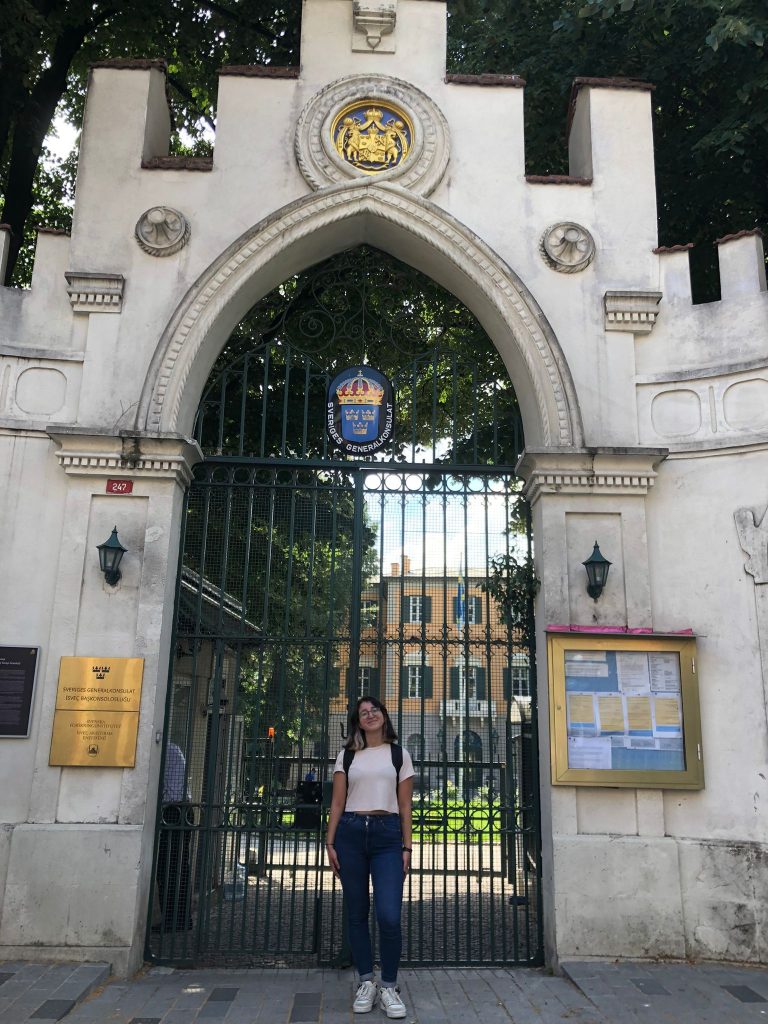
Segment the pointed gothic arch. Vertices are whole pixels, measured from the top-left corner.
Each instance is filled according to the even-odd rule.
[[[582,445],[583,439],[581,417],[572,378],[560,345],[536,301],[506,263],[465,226],[429,201],[387,183],[363,183],[327,188],[288,205],[244,233],[208,267],[184,297],[159,340],[143,389],[136,420],[137,429],[153,433],[190,432],[206,377],[231,331],[255,302],[288,277],[341,250],[367,242],[427,274],[454,294],[476,315],[502,356],[518,396],[528,445]]]

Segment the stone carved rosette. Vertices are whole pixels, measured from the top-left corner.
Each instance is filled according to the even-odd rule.
[[[149,209],[138,220],[135,230],[136,240],[143,251],[152,256],[161,257],[172,255],[181,250],[189,240],[191,230],[189,222],[183,214],[177,210],[166,206],[157,206]]]
[[[563,222],[549,226],[541,238],[540,249],[543,259],[551,269],[561,273],[575,273],[586,269],[594,259],[596,251],[594,239],[588,230],[575,222]]]

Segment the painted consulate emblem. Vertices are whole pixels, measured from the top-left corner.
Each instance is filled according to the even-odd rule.
[[[330,437],[337,446],[349,454],[368,454],[376,451],[392,439],[394,428],[394,401],[391,383],[383,374],[369,367],[357,366],[346,368],[333,379],[328,389],[327,404],[327,427]]]
[[[346,106],[332,122],[331,133],[334,147],[342,159],[364,173],[375,174],[398,166],[407,158],[413,143],[413,128],[408,116],[394,106],[365,100]]]

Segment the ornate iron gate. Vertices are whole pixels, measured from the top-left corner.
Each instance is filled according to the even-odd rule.
[[[413,869],[405,889],[405,964],[538,963],[541,957],[535,673],[533,665],[529,520],[510,466],[523,446],[516,398],[495,349],[467,309],[431,282],[376,250],[358,248],[290,281],[260,303],[233,336],[214,370],[199,411],[198,437],[207,455],[187,493],[157,843],[149,954],[170,963],[323,964],[344,962],[341,894],[325,862],[322,836],[335,756],[343,741],[348,708],[362,692],[382,697],[416,766]],[[396,442],[381,455],[355,461],[331,450],[324,429],[326,388],[339,368],[366,360],[390,376],[396,396]]]

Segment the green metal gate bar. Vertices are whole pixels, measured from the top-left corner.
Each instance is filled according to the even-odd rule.
[[[329,452],[322,425],[327,381],[355,352],[333,337],[310,355],[296,344],[319,309],[354,337],[355,316],[343,314],[341,299],[358,301],[370,340],[372,310],[386,323],[387,256],[358,249],[298,278],[286,310],[271,298],[272,327],[259,326],[259,339],[226,352],[201,403],[198,438],[209,453],[187,495],[179,579],[148,952],[157,961],[178,964],[330,964],[340,956],[341,894],[325,862],[322,840],[333,762],[344,740],[348,708],[364,692],[382,696],[415,763],[414,854],[404,902],[405,964],[523,964],[541,961],[540,866],[531,588],[518,585],[529,571],[530,527],[509,463],[522,444],[516,401],[496,353],[477,324],[473,337],[410,354],[399,344],[389,371],[398,400],[398,446],[381,460],[353,461]],[[405,307],[427,302],[433,328],[439,306],[425,284],[392,262]]]

